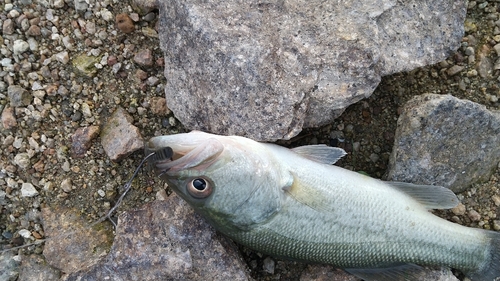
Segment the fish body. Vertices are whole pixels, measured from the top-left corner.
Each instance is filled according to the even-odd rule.
[[[420,267],[414,265],[445,266],[461,270],[474,281],[491,281],[500,276],[500,233],[465,227],[442,219],[430,213],[428,209],[451,208],[459,202],[450,190],[440,187],[382,181],[332,165],[330,165],[344,155],[343,150],[320,145],[300,147],[292,150],[272,144],[260,143],[243,137],[215,135],[199,132],[156,137],[146,143],[146,149],[154,151],[170,146],[174,154],[173,159],[156,159],[154,164],[158,173],[176,192],[217,229],[237,242],[250,248],[273,256],[300,261],[330,264],[348,271],[367,280],[417,280],[411,273]]]

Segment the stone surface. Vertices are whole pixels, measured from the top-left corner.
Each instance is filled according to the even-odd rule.
[[[136,64],[143,67],[151,67],[153,64],[153,55],[151,50],[149,49],[143,49],[145,50],[141,50],[135,54],[133,59]]]
[[[1,116],[1,120],[3,128],[8,130],[13,128],[16,127],[17,127],[17,121],[15,115],[14,108],[12,107],[8,107],[3,109]]]
[[[135,29],[134,23],[133,22],[131,18],[126,14],[123,13],[121,14],[116,15],[115,20],[116,25],[118,29],[125,33],[130,33],[134,31]]]
[[[500,157],[500,113],[489,111],[483,106],[469,101],[457,99],[450,95],[440,95],[429,94],[415,97],[406,104],[398,120],[394,147],[390,158],[388,172],[388,180],[392,180],[423,184],[440,185],[449,188],[455,192],[461,192],[472,184],[488,179],[497,167]]]
[[[7,92],[10,100],[10,104],[13,108],[14,107],[26,106],[30,104],[33,98],[26,89],[23,88],[17,85],[12,85],[8,87]]]
[[[80,216],[78,211],[62,207],[56,207],[52,209],[46,208],[42,209],[43,228],[47,239],[44,248],[43,252],[48,264],[64,273],[71,273],[91,266],[95,264],[105,256],[109,249],[113,240],[112,230],[110,224],[106,223],[102,223],[94,225],[89,224],[85,217]]]
[[[24,197],[33,197],[38,195],[39,193],[33,185],[34,184],[28,183],[23,183],[21,189],[21,196]]]
[[[81,127],[76,130],[72,137],[72,142],[71,146],[72,152],[74,157],[80,158],[84,156],[86,152],[90,147],[92,143],[92,140],[96,138],[99,134],[99,126],[89,126],[87,127]]]
[[[23,256],[18,281],[31,281],[36,280],[51,281],[55,281],[59,280],[61,274],[59,270],[50,267],[42,257],[37,255],[32,255],[30,256]]]
[[[115,111],[111,116],[104,126],[101,132],[101,143],[106,153],[111,160],[116,161],[120,160],[135,151],[143,148],[143,144],[144,142],[138,128],[132,125],[133,119],[123,108],[119,107]]]
[[[131,6],[138,12],[142,15],[146,15],[148,13],[152,11],[158,7],[157,2],[159,1],[155,0],[133,0],[129,2],[131,2]]]
[[[16,256],[14,251],[5,251],[7,252],[0,253],[0,280],[11,281],[13,281],[18,280],[20,261],[18,258],[20,256]]]
[[[69,275],[63,280],[141,280],[145,281],[166,280],[248,280],[244,267],[234,248],[227,241],[223,239],[179,197],[172,195],[166,200],[149,203],[136,210],[130,211],[120,215],[114,243],[108,256],[98,264],[90,268]]]
[[[274,1],[263,3],[259,1],[233,2],[187,0],[159,1],[160,17],[160,42],[165,55],[166,96],[171,110],[186,127],[215,133],[243,135],[258,140],[290,139],[304,128],[326,124],[341,114],[347,106],[369,96],[378,84],[381,76],[437,62],[444,59],[457,49],[462,38],[465,13],[465,1],[446,0],[434,1],[404,1],[382,0],[360,1]]]

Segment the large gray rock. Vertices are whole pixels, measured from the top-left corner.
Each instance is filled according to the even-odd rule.
[[[456,192],[461,192],[473,183],[489,179],[499,163],[500,155],[500,112],[488,111],[484,106],[465,100],[460,100],[450,95],[442,95],[429,94],[415,97],[406,104],[399,119],[395,137],[395,143],[390,159],[388,171],[388,180],[393,180],[409,182],[420,184],[429,184],[445,186]]]
[[[104,260],[92,267],[68,274],[63,280],[141,280],[145,281],[168,280],[248,280],[244,267],[234,248],[229,243],[223,244],[225,240],[221,237],[179,197],[172,195],[165,201],[157,201],[147,204],[136,210],[130,211],[120,215],[115,239],[112,248]]]
[[[420,0],[398,1],[393,0],[343,1],[239,1],[163,0],[159,2],[160,16],[160,42],[165,55],[166,96],[169,107],[186,127],[221,134],[238,134],[260,140],[290,139],[304,128],[318,126],[329,122],[340,115],[347,106],[369,96],[378,84],[381,76],[441,61],[458,48],[463,32],[463,24],[466,12],[465,1],[447,0]]]

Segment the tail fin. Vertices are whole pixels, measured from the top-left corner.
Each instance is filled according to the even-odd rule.
[[[490,241],[489,244],[489,259],[485,265],[479,270],[475,272],[470,272],[466,274],[471,280],[476,281],[500,281],[500,233],[491,231],[488,231],[486,234]]]

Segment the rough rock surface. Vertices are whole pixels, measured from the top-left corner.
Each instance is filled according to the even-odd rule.
[[[117,161],[135,151],[143,148],[143,139],[138,128],[132,125],[133,119],[123,108],[119,107],[111,116],[101,132],[101,143],[106,153],[112,161]]]
[[[446,0],[432,1],[405,1],[383,0],[359,1],[272,1],[264,3],[257,1],[172,1],[159,1],[160,15],[160,40],[165,56],[166,96],[171,110],[186,127],[215,133],[243,135],[258,140],[290,139],[305,127],[313,127],[328,123],[342,113],[346,107],[370,95],[378,84],[381,76],[437,62],[444,59],[457,49],[462,38],[465,13],[465,1]]]
[[[100,263],[90,268],[68,275],[64,280],[136,280],[139,275],[141,280],[248,280],[243,263],[230,243],[221,244],[222,238],[179,197],[172,195],[166,200],[149,203],[136,210],[124,213],[119,218],[119,222],[114,243],[108,256]]]
[[[49,265],[65,273],[71,273],[91,266],[103,258],[109,250],[113,237],[110,225],[104,223],[93,225],[86,222],[84,218],[78,215],[78,211],[61,207],[52,209],[48,208],[42,209],[43,227],[47,238],[43,253]]]
[[[429,94],[415,97],[406,104],[399,119],[395,137],[395,143],[390,159],[388,171],[388,180],[393,180],[409,182],[420,184],[429,184],[445,186],[456,192],[462,192],[473,183],[488,179],[497,167],[500,157],[500,112],[489,111],[483,106],[470,101],[457,99],[450,95],[442,95]]]
[[[22,264],[21,271],[19,275],[18,281],[31,281],[36,280],[51,281],[55,281],[59,280],[61,273],[56,269],[50,267],[42,257],[35,255],[29,256],[23,256],[22,260]]]

